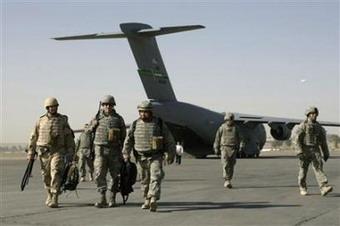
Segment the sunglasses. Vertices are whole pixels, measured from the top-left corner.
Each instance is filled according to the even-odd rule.
[[[102,103],[102,106],[113,106],[113,104],[107,103]]]

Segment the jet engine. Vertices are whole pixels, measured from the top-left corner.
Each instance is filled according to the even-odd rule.
[[[270,124],[269,126],[271,127],[270,132],[273,138],[274,138],[281,141],[283,140],[287,140],[291,137],[292,129],[287,127],[285,124]]]

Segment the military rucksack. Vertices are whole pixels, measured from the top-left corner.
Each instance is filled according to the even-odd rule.
[[[136,183],[137,173],[137,169],[136,164],[130,161],[126,161],[128,162],[122,162],[118,184],[118,188],[120,193],[121,193],[123,200],[124,205],[128,199],[130,193],[134,191],[133,189],[133,185]]]
[[[68,163],[65,168],[62,180],[61,189],[62,191],[66,191],[67,190],[72,191],[76,190],[77,186],[79,183],[79,171],[77,165],[72,163]]]

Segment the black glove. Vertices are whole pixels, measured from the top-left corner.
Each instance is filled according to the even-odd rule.
[[[327,159],[328,161],[329,155],[324,155],[323,158],[326,163]]]
[[[304,154],[302,153],[298,153],[297,156],[300,160],[304,159]]]

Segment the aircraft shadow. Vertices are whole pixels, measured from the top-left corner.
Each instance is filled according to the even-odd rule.
[[[176,212],[183,211],[204,210],[227,209],[256,209],[260,208],[293,207],[299,207],[302,205],[277,205],[269,204],[269,202],[225,202],[221,203],[213,202],[160,202],[159,205],[160,208],[156,212],[163,213]]]

